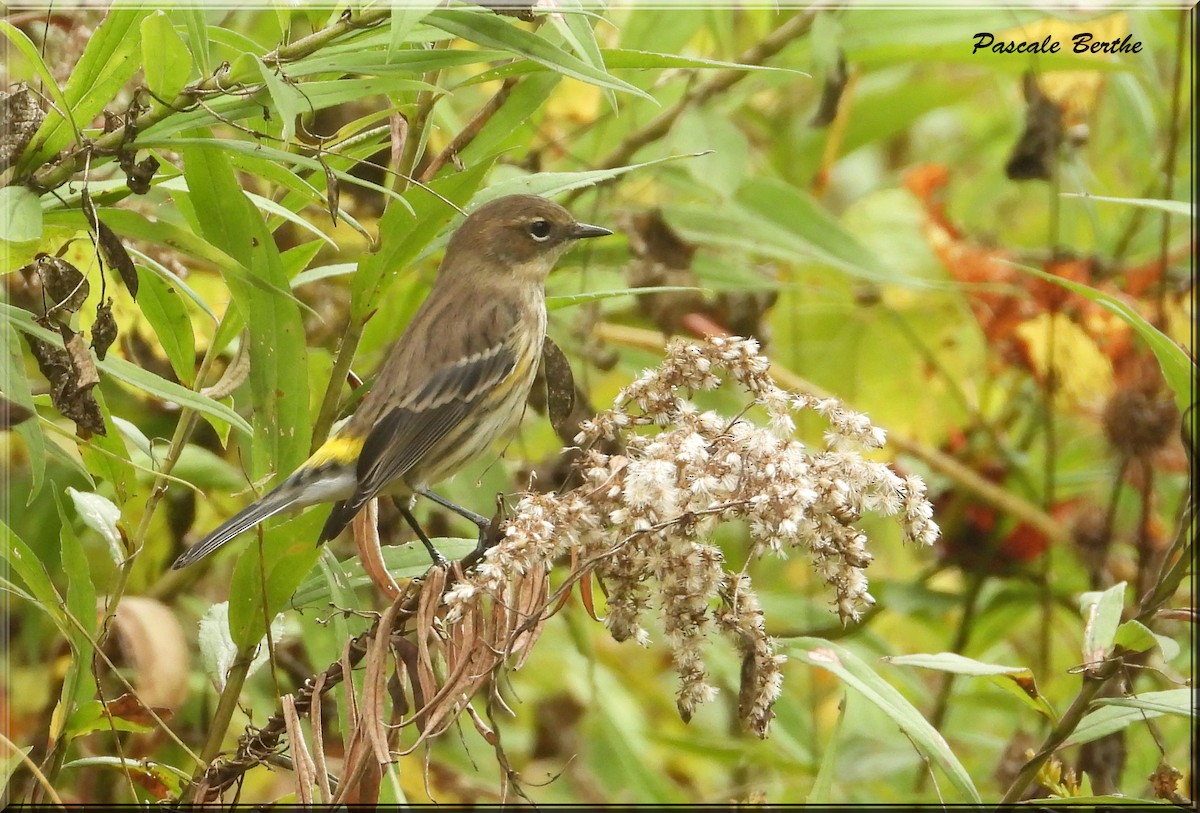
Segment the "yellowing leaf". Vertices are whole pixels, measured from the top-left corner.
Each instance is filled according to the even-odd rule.
[[[1113,373],[1112,364],[1089,335],[1079,326],[1062,314],[1054,315],[1043,313],[1017,326],[1014,332],[1023,345],[1035,372],[1043,380],[1049,371],[1051,359],[1059,385],[1059,394],[1068,406],[1094,406],[1109,395],[1113,388]]]

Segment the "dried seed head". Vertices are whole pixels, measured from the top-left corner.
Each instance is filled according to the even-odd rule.
[[[1139,388],[1118,390],[1109,400],[1103,414],[1103,425],[1106,437],[1117,452],[1128,457],[1143,457],[1151,454],[1168,442],[1178,425],[1178,415],[1175,405],[1170,399]]]
[[[646,371],[618,395],[612,408],[583,423],[576,441],[584,449],[577,462],[582,485],[563,494],[525,494],[518,503],[501,542],[488,552],[483,563],[445,596],[449,620],[467,616],[484,596],[505,597],[508,579],[572,550],[582,572],[596,574],[608,590],[605,623],[615,639],[649,643],[642,619],[652,607],[657,610],[680,682],[676,705],[685,720],[717,691],[708,681],[702,654],[713,629],[731,636],[744,657],[739,705],[742,719],[757,735],[765,737],[782,680],[781,665],[748,577],[726,568],[721,551],[711,541],[715,524],[735,519],[748,523],[753,557],[803,551],[834,593],[832,605],[845,622],[873,604],[865,572],[872,558],[858,520],[868,513],[895,517],[905,538],[928,546],[939,534],[923,483],[917,476],[900,477],[885,464],[864,459],[858,450],[881,447],[885,433],[839,401],[789,393],[776,386],[755,340],[730,337],[696,343],[672,342],[660,367]],[[689,395],[718,386],[724,377],[734,380],[767,414],[766,425],[698,409]],[[812,409],[828,421],[825,449],[810,449],[793,437],[795,412]],[[592,447],[602,439],[620,439],[624,455],[607,455]]]

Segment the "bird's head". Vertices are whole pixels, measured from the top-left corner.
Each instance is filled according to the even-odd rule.
[[[441,273],[469,267],[487,266],[486,271],[498,274],[513,274],[533,281],[542,282],[562,253],[578,240],[613,234],[609,229],[578,222],[566,209],[554,202],[536,195],[519,194],[502,197],[486,203],[470,214],[453,235],[448,246]]]

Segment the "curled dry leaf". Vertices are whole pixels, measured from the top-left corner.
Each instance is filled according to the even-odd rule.
[[[137,690],[138,700],[146,706],[175,710],[182,705],[188,694],[188,678],[190,670],[190,658],[185,635],[172,610],[164,604],[154,599],[140,596],[126,596],[118,606],[113,623],[113,633],[123,659],[132,674],[131,682]]]
[[[75,422],[77,433],[82,437],[88,437],[92,434],[106,435],[107,431],[100,408],[91,391],[99,376],[81,339],[72,352],[27,334],[26,339],[42,374],[50,384],[51,401],[59,413]],[[64,327],[64,344],[71,348],[73,339],[79,336]],[[74,367],[77,358],[83,366],[81,370]]]
[[[0,121],[4,121],[4,127],[0,129],[0,172],[11,165],[22,153],[40,126],[45,114],[38,105],[36,97],[30,88],[21,83],[11,94],[0,90]]]

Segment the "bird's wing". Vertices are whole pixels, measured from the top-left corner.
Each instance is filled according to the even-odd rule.
[[[337,535],[362,506],[393,480],[403,475],[477,407],[487,393],[502,384],[515,368],[517,359],[506,336],[487,349],[433,372],[413,395],[386,413],[369,432],[362,448],[357,467],[357,486],[352,496],[337,504],[321,536],[323,541]]]

